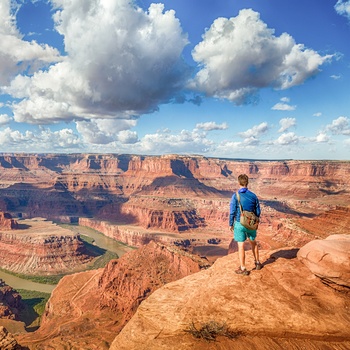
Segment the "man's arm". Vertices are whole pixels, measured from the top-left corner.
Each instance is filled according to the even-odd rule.
[[[233,230],[234,221],[237,209],[237,205],[236,194],[234,193],[231,199],[230,204],[230,208],[229,223],[230,229]]]

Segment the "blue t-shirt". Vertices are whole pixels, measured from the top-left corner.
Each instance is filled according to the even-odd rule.
[[[239,189],[240,200],[243,210],[254,212],[259,218],[261,213],[260,208],[259,201],[256,195],[247,188],[243,188]],[[236,192],[232,196],[230,203],[229,226],[233,226],[235,220],[240,222],[240,208],[237,197]]]

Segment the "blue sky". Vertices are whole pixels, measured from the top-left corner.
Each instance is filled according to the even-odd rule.
[[[20,1],[0,0],[0,152],[117,153],[152,154],[199,154],[210,157],[268,159],[319,159],[350,160],[350,1],[321,0],[170,0],[156,3],[146,0],[72,0]]]

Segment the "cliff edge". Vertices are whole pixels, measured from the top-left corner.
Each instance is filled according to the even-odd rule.
[[[238,254],[234,253],[217,260],[211,268],[168,284],[156,291],[142,303],[133,317],[111,344],[110,350],[174,349],[178,350],[187,349],[201,350],[206,349],[260,349],[300,349],[305,348],[309,350],[325,348],[344,350],[350,348],[350,299],[349,288],[344,285],[344,280],[349,276],[350,266],[340,259],[327,258],[333,262],[322,268],[323,274],[332,275],[331,270],[338,271],[341,267],[341,291],[331,287],[337,280],[333,279],[331,285],[315,275],[304,263],[305,259],[297,257],[298,249],[284,249],[273,252],[262,252],[263,269],[259,271],[252,270],[249,276],[236,275],[234,271],[239,264]],[[214,343],[193,336],[193,329],[198,330],[213,322],[219,325],[225,325],[236,337],[232,339],[219,335]],[[334,248],[340,249],[339,237],[328,237],[326,245],[320,240],[304,249],[299,255],[311,257],[315,251],[314,244],[329,255],[336,254]],[[342,235],[343,248],[342,253],[350,261],[350,250],[346,248],[350,242],[350,235]],[[247,266],[253,266],[253,261],[250,253]],[[317,275],[321,275],[320,268]]]

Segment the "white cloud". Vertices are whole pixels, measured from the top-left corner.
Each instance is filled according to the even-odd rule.
[[[73,150],[77,151],[80,147],[81,143],[78,136],[70,129],[64,129],[54,132],[50,130],[41,128],[39,131],[26,131],[23,133],[17,130],[13,130],[8,127],[5,129],[0,131],[0,145],[12,151],[27,152],[53,152],[61,149],[65,151]]]
[[[322,115],[322,113],[321,112],[317,112],[312,115],[316,117],[321,117]]]
[[[284,132],[290,128],[296,126],[296,119],[294,118],[284,118],[280,120],[279,123],[281,127],[280,128],[278,131],[279,132]]]
[[[253,137],[256,138],[265,133],[268,131],[269,127],[267,123],[268,122],[264,122],[260,124],[252,127],[252,128],[245,131],[239,133],[239,136],[243,138],[249,138]]]
[[[325,143],[330,141],[330,139],[326,133],[322,132],[320,132],[316,137],[315,141],[318,143]]]
[[[196,124],[196,128],[199,129],[205,130],[206,131],[219,130],[223,130],[228,129],[228,127],[227,123],[218,124],[215,122],[207,122],[203,123],[200,123]]]
[[[298,136],[293,132],[288,132],[290,133],[285,133],[279,136],[277,140],[276,139],[275,144],[280,145],[288,145],[295,144],[299,143],[300,140]]]
[[[0,88],[9,84],[12,78],[19,73],[28,70],[28,68],[30,73],[41,67],[45,67],[53,62],[57,62],[61,59],[58,50],[55,49],[46,44],[39,44],[34,41],[29,42],[21,39],[23,37],[17,29],[16,26],[15,10],[10,5],[15,3],[12,3],[8,0],[0,0],[0,84]]]
[[[142,139],[138,145],[138,149],[145,153],[159,154],[160,153],[207,153],[215,143],[207,138],[205,133],[201,133],[195,130],[191,131],[183,130],[178,134],[163,133],[149,134],[145,135]]]
[[[350,20],[350,1],[348,0],[338,0],[335,6],[335,8],[336,12],[340,15],[344,15],[346,17]]]
[[[330,131],[334,134],[339,135],[350,135],[350,125],[349,118],[348,118],[344,116],[340,116],[340,117],[332,121],[332,123],[327,125],[326,128],[326,130]]]
[[[280,37],[274,36],[274,30],[269,28],[260,18],[259,13],[249,9],[242,9],[236,18],[217,18],[203,36],[203,41],[196,46],[192,53],[193,59],[200,64],[202,68],[197,74],[191,85],[192,88],[204,91],[207,95],[227,99],[238,104],[244,103],[261,88],[272,86],[278,89],[285,89],[301,84],[308,78],[319,72],[319,68],[322,64],[331,59],[332,55],[322,56],[315,51],[306,48],[301,44],[296,44],[293,38],[285,32]]]
[[[169,102],[183,87],[190,71],[182,57],[182,52],[188,41],[173,10],[164,12],[164,4],[151,4],[147,13],[126,0],[105,1],[89,0],[58,0],[52,2],[57,8],[54,18],[58,32],[63,35],[67,56],[64,61],[56,64],[47,71],[35,72],[32,77],[17,77],[6,92],[24,100],[14,106],[14,117],[16,121],[42,124],[65,120],[119,118],[124,119],[155,111],[160,103]]]
[[[270,109],[274,110],[291,111],[295,110],[296,108],[296,106],[292,106],[286,103],[278,103],[276,104]]]
[[[130,143],[132,140],[137,141],[137,133],[126,133],[124,132],[137,125],[136,124],[136,120],[127,120],[119,119],[115,120],[107,119],[95,119],[90,121],[77,121],[76,124],[78,132],[82,135],[84,141],[88,143],[97,144],[107,144],[119,140],[120,136],[121,139]]]
[[[341,75],[331,75],[330,77],[335,80],[337,80],[341,78]]]
[[[10,117],[6,114],[0,114],[0,126],[2,126],[7,124],[13,119]]]

